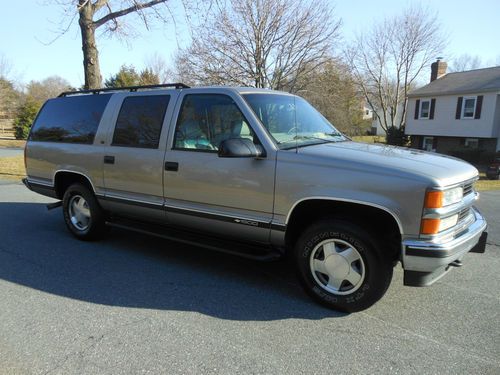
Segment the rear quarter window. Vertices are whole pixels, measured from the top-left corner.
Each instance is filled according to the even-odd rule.
[[[100,94],[98,95],[81,95],[51,99],[44,104],[33,125],[29,139],[31,141],[59,142],[70,143],[80,143],[89,144],[93,143],[96,132],[103,113],[106,106],[112,94]]]

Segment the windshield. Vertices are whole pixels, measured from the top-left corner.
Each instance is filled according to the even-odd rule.
[[[306,101],[299,97],[289,95],[269,94],[260,94],[244,94],[243,96],[256,115],[274,139],[280,149],[287,149],[307,146],[315,144],[344,141],[347,139],[315,109]]]

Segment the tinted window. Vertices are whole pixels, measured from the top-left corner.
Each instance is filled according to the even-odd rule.
[[[92,143],[104,110],[111,96],[110,94],[101,94],[97,95],[81,95],[51,99],[46,102],[35,121],[29,140],[38,141],[65,142],[72,143]]]
[[[148,148],[158,148],[159,140],[163,121],[170,97],[166,95],[155,95],[153,96],[143,96],[129,97],[124,100],[118,116],[113,138],[112,145]]]
[[[231,98],[225,95],[209,94],[201,94],[197,95],[186,95],[184,99],[177,123],[174,144],[176,149],[190,149],[210,151],[214,151],[218,150],[220,143],[224,140],[232,138],[246,138],[254,140],[254,134],[240,110]]]

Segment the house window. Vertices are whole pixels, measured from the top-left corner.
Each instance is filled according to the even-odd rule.
[[[421,103],[420,107],[420,111],[419,118],[422,119],[429,119],[430,111],[430,100],[422,100]]]
[[[465,138],[465,146],[466,148],[477,149],[479,146],[479,140],[476,138]]]
[[[432,151],[433,149],[434,137],[423,137],[423,142],[422,149],[428,151]]]
[[[476,101],[477,97],[464,97],[463,102],[462,114],[462,118],[466,119],[469,118],[471,119],[474,118],[475,111],[476,107]]]

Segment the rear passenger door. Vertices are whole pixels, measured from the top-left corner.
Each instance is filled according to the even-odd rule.
[[[190,93],[182,93],[178,101],[178,114],[175,129],[171,129],[169,144],[165,157],[165,167],[164,186],[166,210],[169,222],[197,230],[214,234],[265,243],[269,241],[270,223],[272,219],[275,163],[275,153],[268,148],[266,157],[258,158],[223,158],[218,156],[218,148],[222,141],[231,138],[245,138],[253,140],[260,148],[264,146],[248,119],[251,115],[244,106],[237,103],[241,99],[236,94],[208,93]]]
[[[103,162],[105,191],[104,204],[114,212],[127,216],[159,222],[165,222],[165,214],[163,208],[163,161],[168,130],[168,124],[171,117],[175,93],[162,93],[140,92],[142,93],[124,95],[121,104],[117,108],[112,126],[110,126]]]

